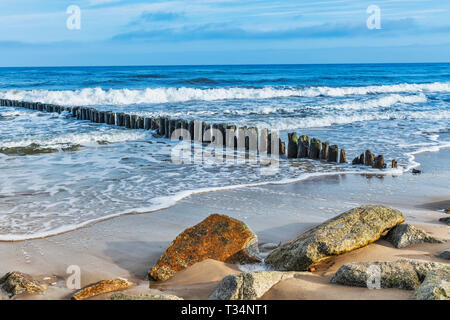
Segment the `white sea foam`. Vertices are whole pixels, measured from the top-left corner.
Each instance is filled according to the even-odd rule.
[[[69,133],[47,139],[43,138],[28,138],[12,141],[0,141],[0,147],[6,148],[19,147],[25,147],[33,143],[41,146],[57,148],[62,145],[76,144],[85,145],[97,144],[98,141],[107,141],[113,143],[144,139],[146,135],[146,133],[142,131],[124,131],[116,130],[118,131],[100,132],[74,133]]]
[[[265,99],[287,97],[314,97],[321,96],[340,97],[354,95],[362,95],[384,93],[410,93],[433,92],[450,92],[450,82],[436,82],[424,84],[404,84],[375,86],[353,87],[307,87],[303,88],[289,87],[282,88],[270,86],[262,88],[246,88],[238,87],[205,89],[184,87],[178,88],[173,87],[165,88],[150,88],[138,90],[134,89],[114,89],[104,90],[100,88],[90,88],[75,90],[52,91],[48,90],[12,90],[0,92],[0,98],[58,104],[63,105],[119,105],[197,101],[207,101],[241,99]]]

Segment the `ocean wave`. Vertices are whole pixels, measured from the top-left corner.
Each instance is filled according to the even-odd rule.
[[[40,136],[40,138],[33,137],[12,141],[0,141],[0,148],[6,149],[17,148],[25,148],[31,145],[36,145],[42,148],[49,148],[62,149],[66,146],[75,145],[96,145],[103,142],[116,143],[128,141],[142,140],[146,138],[146,132],[134,130],[122,131],[117,130],[116,132],[98,132],[72,133],[64,134],[47,139],[44,137]]]
[[[412,93],[435,92],[450,92],[450,82],[436,82],[425,84],[405,84],[357,87],[308,87],[304,88],[288,87],[281,88],[270,86],[259,88],[247,88],[237,87],[204,89],[181,87],[135,89],[112,89],[106,90],[99,88],[89,88],[74,90],[53,91],[49,90],[11,90],[0,92],[0,98],[17,100],[32,101],[64,105],[119,105],[165,103],[195,101],[209,101],[243,99],[267,99],[287,97],[312,97],[323,96],[338,97],[386,93]]]
[[[393,120],[404,119],[415,120],[422,119],[436,121],[450,119],[450,110],[437,110],[433,111],[417,111],[413,112],[407,111],[396,111],[392,112],[370,113],[332,114],[328,114],[321,117],[295,118],[275,119],[257,124],[258,127],[263,128],[270,128],[273,130],[289,130],[303,128],[314,128],[327,127],[335,125],[340,125],[351,124],[357,122],[362,122],[382,120]]]

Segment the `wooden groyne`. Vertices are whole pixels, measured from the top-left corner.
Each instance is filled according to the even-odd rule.
[[[74,118],[78,120],[100,123],[133,129],[152,130],[156,137],[178,140],[187,140],[235,150],[239,149],[258,152],[262,154],[270,154],[293,159],[311,159],[340,164],[347,163],[346,151],[333,144],[303,135],[298,136],[296,132],[288,133],[288,145],[286,150],[286,143],[282,141],[277,132],[272,132],[267,129],[259,129],[255,127],[240,127],[223,123],[217,123],[211,124],[200,121],[177,119],[166,117],[146,117],[119,112],[101,111],[91,107],[66,107],[57,105],[4,99],[0,99],[0,106],[15,107],[20,107],[38,111],[59,113],[67,112]],[[370,150],[366,151],[352,161],[352,165],[362,165],[380,169],[387,168],[383,155],[375,156]],[[397,160],[392,160],[391,168],[397,168]]]

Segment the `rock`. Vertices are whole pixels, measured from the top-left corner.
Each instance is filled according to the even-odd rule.
[[[366,150],[364,154],[364,165],[369,166],[373,166],[375,157],[374,154],[372,154],[370,150]]]
[[[404,248],[411,245],[416,244],[427,242],[430,243],[442,243],[442,241],[436,239],[428,234],[424,231],[413,226],[408,224],[402,224],[395,227],[389,231],[385,238],[385,239],[391,243],[397,248]]]
[[[398,164],[396,160],[394,160],[396,159],[392,160],[391,165],[392,168],[397,168],[398,166]]]
[[[130,295],[119,293],[115,293],[111,295],[110,300],[184,300],[184,299],[174,295],[168,295],[164,294],[160,295],[153,295],[149,294],[141,295]]]
[[[450,207],[445,209],[444,208],[444,212],[448,214],[450,214]]]
[[[420,174],[423,172],[420,170],[416,169],[412,169],[412,173],[415,174]]]
[[[438,257],[442,259],[450,260],[450,249],[448,249],[436,255]]]
[[[31,294],[36,293],[40,293],[45,292],[46,288],[43,284],[42,286],[38,281],[33,280],[31,276],[20,272],[12,271],[14,272],[9,272],[3,276],[0,280],[0,286],[4,291],[8,293],[9,297],[11,297],[25,293],[29,293]]]
[[[329,147],[328,162],[337,162],[338,160],[338,147],[337,145],[333,145]]]
[[[439,221],[448,225],[450,225],[450,217],[442,217],[444,218],[440,218]]]
[[[346,152],[343,148],[342,150],[341,148],[340,153],[339,163],[345,163],[347,162],[346,157]]]
[[[352,162],[352,165],[362,164],[360,162],[360,158],[359,157],[355,157]]]
[[[341,254],[367,245],[379,239],[384,232],[403,222],[404,222],[404,215],[399,211],[386,206],[368,205],[352,209],[337,216],[309,230],[271,252],[265,260],[266,263],[278,270],[297,271],[305,271],[319,262],[332,256]]]
[[[423,282],[415,292],[410,299],[421,300],[450,300],[450,268],[447,267],[430,271]]]
[[[160,258],[154,268],[150,271],[149,276],[156,280],[167,280],[179,271],[184,269],[198,262],[208,259],[212,259],[229,263],[239,263],[243,264],[260,262],[257,237],[245,223],[227,216],[219,214],[213,214],[198,224],[192,227],[187,229],[177,236],[165,253]]]
[[[102,294],[121,290],[126,289],[134,285],[134,284],[125,279],[117,278],[115,279],[103,280],[93,284],[91,284],[79,290],[73,294],[72,299],[75,300],[83,300],[95,296]]]
[[[381,169],[385,168],[384,156],[382,155],[378,155],[374,160],[372,166],[374,168]]]
[[[298,140],[297,135],[294,131],[293,133],[288,133],[288,158],[297,158],[298,150]]]
[[[218,286],[209,298],[211,300],[255,300],[263,296],[269,289],[282,280],[291,278],[300,273],[293,272],[263,271],[257,271],[255,272],[243,273],[236,275],[230,275],[221,280]]]
[[[413,290],[419,287],[421,283],[429,272],[434,269],[445,267],[445,265],[438,263],[403,259],[398,261],[386,262],[359,262],[349,263],[341,266],[331,279],[331,283],[351,286],[364,287],[368,287],[368,280],[374,275],[373,270],[379,267],[380,285],[381,288],[395,288],[409,290]]]

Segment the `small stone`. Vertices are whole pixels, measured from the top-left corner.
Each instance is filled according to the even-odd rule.
[[[7,292],[10,297],[11,297],[25,293],[31,293],[29,294],[37,293],[41,293],[45,291],[46,287],[42,285],[37,281],[33,280],[31,276],[20,272],[13,271],[6,274],[0,280],[0,285],[3,290]]]
[[[450,249],[448,249],[436,255],[438,257],[442,259],[449,260],[450,260]]]
[[[414,244],[418,244],[426,242],[429,243],[441,243],[443,242],[429,235],[424,231],[413,226],[408,224],[402,224],[395,227],[389,231],[385,238],[385,239],[391,243],[397,248],[404,248]]]
[[[450,217],[442,217],[444,218],[440,218],[439,221],[448,225],[450,225]]]
[[[117,291],[121,290],[126,289],[134,285],[134,284],[125,279],[118,278],[114,279],[103,280],[98,282],[87,286],[79,290],[73,294],[72,299],[75,300],[83,300],[88,298],[106,293]]]
[[[423,172],[420,170],[416,169],[412,169],[412,173],[415,174],[420,174]]]

